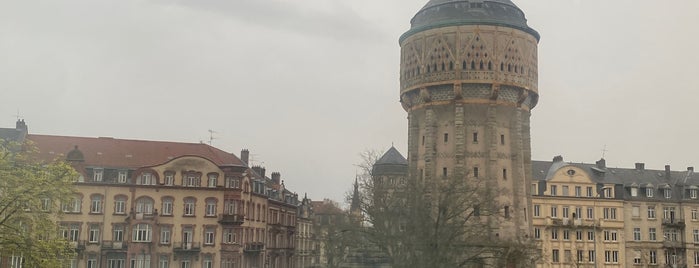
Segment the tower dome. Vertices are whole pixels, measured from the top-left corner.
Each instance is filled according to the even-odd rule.
[[[401,40],[417,32],[440,27],[466,25],[482,25],[505,26],[521,30],[529,33],[539,39],[539,34],[533,29],[528,26],[524,12],[519,8],[510,0],[431,0],[415,15],[411,21],[411,29],[402,36]]]

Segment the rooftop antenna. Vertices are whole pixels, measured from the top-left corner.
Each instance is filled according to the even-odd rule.
[[[209,145],[212,146],[213,140],[218,138],[213,137],[215,136],[213,135],[217,133],[217,132],[213,130],[209,129],[208,131],[210,135],[209,140]]]
[[[607,147],[607,145],[605,144],[603,149],[602,150],[602,159],[605,159],[606,153],[608,152]]]
[[[17,113],[14,115],[12,116],[16,117],[17,121],[19,121],[22,116],[20,113],[20,111],[21,110],[17,109]]]

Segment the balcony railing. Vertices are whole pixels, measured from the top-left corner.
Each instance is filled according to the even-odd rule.
[[[264,244],[260,242],[252,242],[250,243],[246,243],[244,248],[244,252],[249,253],[258,253],[264,250]]]
[[[173,243],[173,250],[176,251],[183,252],[187,252],[200,251],[201,249],[201,244],[198,242],[176,242],[178,243]]]
[[[244,223],[244,215],[236,214],[220,214],[219,217],[219,224],[236,225],[240,225]]]
[[[680,241],[663,241],[663,247],[666,248],[685,248],[685,244]]]
[[[76,249],[77,250],[84,250],[86,247],[86,242],[85,240],[81,240],[79,241],[71,241],[68,243],[72,246],[71,247]]]
[[[103,250],[126,250],[127,248],[127,243],[123,241],[102,241],[102,245],[101,245]]]
[[[683,227],[685,226],[685,222],[684,219],[674,218],[667,218],[663,219],[663,225],[669,226],[672,227]]]

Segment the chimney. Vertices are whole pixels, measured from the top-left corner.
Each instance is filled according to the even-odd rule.
[[[260,175],[264,178],[266,177],[265,172],[266,174],[266,169],[263,167],[261,167],[260,170],[261,171]]]
[[[246,165],[249,164],[249,150],[247,149],[242,149],[240,155],[241,159]]]
[[[694,172],[694,167],[688,167],[687,170],[691,172]]]
[[[25,133],[28,133],[28,128],[24,120],[22,119],[23,120],[18,120],[16,123],[16,130],[21,131]]]
[[[262,168],[259,166],[254,166],[251,168],[256,174],[261,175],[262,173]]]
[[[278,185],[281,183],[281,174],[278,172],[275,172],[271,173],[271,178],[274,183]]]
[[[666,179],[670,179],[671,177],[671,167],[670,165],[666,165],[665,168],[665,175]]]
[[[559,162],[563,162],[563,157],[559,155],[560,156],[556,156],[553,158],[553,162],[555,163]]]
[[[641,171],[645,170],[645,164],[643,163],[635,163],[635,166],[636,170]]]
[[[601,159],[600,160],[596,162],[596,167],[600,169],[606,169],[606,160],[603,158]]]

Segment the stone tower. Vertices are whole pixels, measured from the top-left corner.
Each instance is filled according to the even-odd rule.
[[[538,101],[537,47],[540,35],[528,25],[524,14],[511,0],[431,0],[411,19],[411,29],[401,36],[400,99],[404,109],[408,112],[409,130],[408,158],[409,176],[429,183],[451,176],[473,182],[498,196],[486,205],[497,204],[498,216],[487,219],[492,237],[507,239],[527,238],[531,232],[531,219],[527,208],[531,206],[531,179],[530,113]]]

